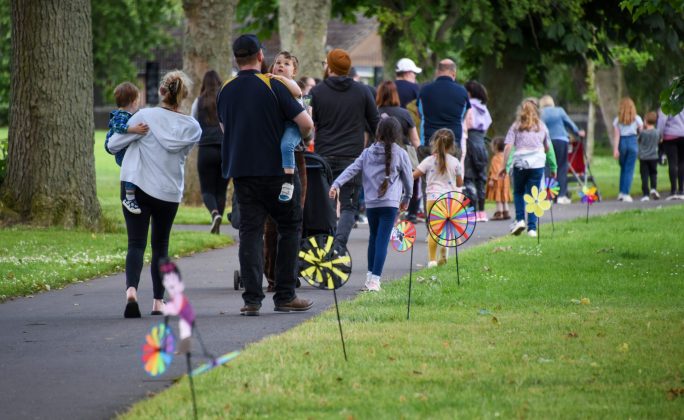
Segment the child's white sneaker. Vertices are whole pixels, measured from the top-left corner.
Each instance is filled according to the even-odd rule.
[[[287,202],[291,200],[293,196],[294,189],[294,185],[286,182],[287,183],[283,183],[280,194],[279,195],[279,201],[283,202]]]
[[[510,230],[511,234],[515,235],[519,235],[525,230],[526,226],[526,224],[524,220],[519,220],[521,221],[517,221],[512,224]]]
[[[657,190],[653,189],[651,189],[650,194],[650,198],[653,200],[658,200],[660,199],[660,195]]]
[[[141,214],[141,210],[136,200],[135,199],[131,200],[125,199],[125,197],[122,201],[122,204],[130,213],[135,214]]]
[[[438,266],[438,262],[433,260],[434,261],[429,261],[427,265],[427,268],[433,268]]]
[[[528,232],[528,236],[534,238],[536,238],[538,235],[536,230],[529,230]]]

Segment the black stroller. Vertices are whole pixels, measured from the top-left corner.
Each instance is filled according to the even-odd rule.
[[[307,188],[305,205],[303,211],[303,215],[302,238],[318,234],[332,234],[336,226],[336,209],[334,201],[328,198],[329,189],[333,181],[332,171],[325,159],[315,153],[305,152],[305,158],[307,178]],[[238,290],[243,286],[239,270],[235,270],[234,275],[234,289]],[[231,222],[236,229],[239,228],[239,222],[234,210]],[[237,209],[237,202],[234,197],[233,204],[233,209]]]

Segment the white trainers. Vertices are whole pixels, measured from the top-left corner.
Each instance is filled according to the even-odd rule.
[[[557,198],[557,204],[565,205],[570,204],[572,203],[571,199],[565,196],[563,196]]]
[[[380,277],[378,276],[372,275],[370,281],[367,285],[367,287],[368,291],[377,292],[381,291],[380,281]]]
[[[438,266],[438,262],[433,260],[434,261],[429,261],[427,265],[427,268],[433,268]]]
[[[511,226],[510,229],[511,234],[516,235],[516,236],[521,234],[520,233],[525,230],[526,226],[526,224],[524,220],[514,222]]]
[[[641,202],[645,202],[650,201],[650,200],[649,196],[643,196],[640,200]]]
[[[536,238],[538,235],[536,230],[529,230],[527,234],[528,234],[529,237]]]
[[[283,183],[280,194],[279,195],[279,201],[283,202],[287,202],[291,200],[293,196],[294,189],[294,185],[286,182],[287,183]]]
[[[624,194],[620,193],[619,193],[617,197],[617,201],[623,201],[624,197]]]
[[[219,234],[220,232],[220,226],[222,222],[222,218],[220,214],[215,214],[212,219],[210,233],[215,234]]]
[[[657,190],[653,189],[651,189],[650,194],[650,198],[653,200],[658,200],[660,199],[660,195]]]
[[[122,201],[122,204],[130,213],[135,214],[141,214],[141,210],[136,200],[129,200],[124,198]]]
[[[633,202],[632,196],[623,194],[622,201],[625,202],[629,203]]]

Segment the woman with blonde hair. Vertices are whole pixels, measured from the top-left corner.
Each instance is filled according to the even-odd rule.
[[[127,301],[124,312],[124,318],[141,318],[138,304],[137,291],[142,270],[150,223],[152,227],[151,245],[152,253],[150,268],[153,286],[153,302],[151,315],[162,315],[164,290],[158,267],[160,259],[168,256],[170,231],[183,194],[184,182],[184,166],[187,155],[200,139],[202,131],[198,122],[181,110],[181,104],[191,88],[190,79],[181,71],[173,71],[165,74],[158,91],[162,101],[158,107],[142,109],[129,120],[131,126],[144,121],[149,127],[147,134],[113,134],[108,144],[109,150],[115,153],[123,148],[129,147],[121,165],[122,197],[124,193],[123,182],[132,182],[137,186],[136,197],[141,211],[138,215],[123,210],[128,236],[128,248],[126,260],[126,295]]]
[[[637,156],[638,149],[637,142],[637,136],[643,127],[643,122],[640,116],[637,115],[635,105],[632,99],[628,97],[625,97],[620,101],[618,115],[613,122],[614,129],[613,140],[613,154],[615,159],[618,159],[620,167],[619,193],[618,198],[619,201],[629,202],[633,201],[630,193]]]
[[[525,223],[525,211],[524,194],[530,194],[533,186],[539,186],[544,173],[546,161],[546,154],[549,150],[550,139],[546,125],[541,121],[536,99],[529,98],[522,101],[516,120],[510,128],[505,138],[505,145],[503,162],[508,162],[512,147],[516,147],[513,153],[513,171],[514,201],[516,217],[514,222],[511,226],[511,233],[518,236],[527,227],[529,237],[537,237],[537,217],[533,214],[528,214],[528,223]],[[506,174],[506,167],[499,174],[500,178],[504,178]]]

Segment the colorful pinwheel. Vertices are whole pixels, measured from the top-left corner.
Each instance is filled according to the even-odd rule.
[[[599,200],[596,187],[590,187],[584,186],[579,193],[582,202],[590,205]]]
[[[221,366],[237,357],[240,352],[238,351],[233,351],[211,360],[211,362],[202,365],[194,369],[190,374],[190,376],[196,376],[200,374],[204,373],[217,367]]]
[[[437,199],[429,211],[428,222],[428,230],[433,239],[441,246],[450,247],[456,247],[466,242],[470,237],[474,231],[476,224],[476,213],[471,205],[471,200],[463,194],[456,191],[452,191],[441,196]]]
[[[542,190],[540,191],[536,185],[531,188],[531,194],[525,194],[523,198],[526,203],[527,203],[525,209],[527,213],[532,213],[538,217],[542,217],[545,211],[550,209],[551,205],[550,201],[546,200],[547,195],[546,191]]]
[[[342,287],[349,279],[351,272],[352,261],[349,253],[344,247],[333,251],[333,237],[326,235],[315,235],[305,239],[299,252],[300,268],[300,275],[310,284],[315,287],[322,289],[333,290]]]
[[[558,181],[554,178],[550,177],[546,177],[544,180],[542,189],[546,190],[547,197],[552,200],[559,195],[560,187]]]
[[[396,251],[403,252],[408,251],[414,244],[416,237],[416,230],[414,224],[409,221],[400,221],[393,229],[391,234],[390,241],[393,247]]]
[[[152,376],[157,376],[163,374],[166,370],[168,366],[172,361],[175,348],[175,339],[171,329],[164,323],[160,323],[152,328],[149,334],[146,336],[142,351],[142,361],[146,372]]]

